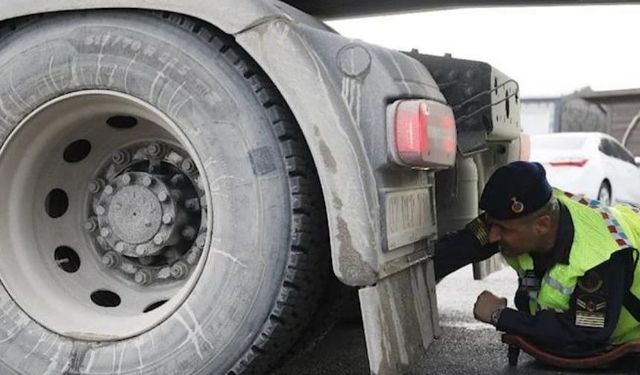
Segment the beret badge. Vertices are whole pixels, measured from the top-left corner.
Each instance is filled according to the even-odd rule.
[[[511,198],[512,202],[511,209],[514,213],[518,214],[524,211],[524,204],[516,199],[516,197],[513,197]]]

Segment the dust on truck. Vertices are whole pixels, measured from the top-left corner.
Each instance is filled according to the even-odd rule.
[[[0,374],[238,374],[267,372],[293,353],[324,334],[345,287],[358,288],[371,371],[382,375],[410,370],[424,359],[427,346],[439,333],[431,256],[437,233],[458,228],[477,214],[477,192],[494,168],[519,157],[518,91],[514,82],[485,63],[389,50],[340,36],[317,19],[283,2],[254,0],[179,1],[119,0],[3,1],[0,40],[0,287]],[[329,16],[342,8],[324,1]]]

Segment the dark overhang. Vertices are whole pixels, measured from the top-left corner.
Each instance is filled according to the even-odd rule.
[[[476,0],[354,0],[283,0],[287,3],[309,14],[322,18],[343,18],[348,17],[412,12],[418,11],[470,7],[506,6],[537,6],[570,5],[621,4],[640,3],[638,0],[634,1],[614,0],[615,1],[599,0],[540,0],[522,1],[508,0],[502,1]]]

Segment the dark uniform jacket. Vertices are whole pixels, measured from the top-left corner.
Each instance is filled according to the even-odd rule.
[[[496,327],[500,331],[526,336],[550,352],[566,356],[585,356],[605,350],[610,346],[610,338],[616,326],[626,292],[630,287],[633,280],[634,262],[633,249],[625,249],[617,252],[608,260],[588,272],[579,281],[570,299],[570,310],[566,312],[540,311],[534,316],[529,313],[527,292],[520,287],[515,297],[515,304],[518,310],[507,308],[501,314]],[[436,279],[438,280],[465,265],[487,259],[498,252],[497,244],[482,245],[469,228],[457,232],[446,235],[436,243],[434,261]],[[532,254],[536,276],[541,279],[550,268],[557,263],[568,264],[569,256],[574,234],[574,227],[569,213],[566,207],[560,204],[561,209],[557,239],[551,252],[542,256]],[[590,294],[597,300],[603,298],[606,302],[604,327],[597,328],[576,326],[577,297],[588,299]],[[582,289],[584,285],[589,285],[588,292]]]

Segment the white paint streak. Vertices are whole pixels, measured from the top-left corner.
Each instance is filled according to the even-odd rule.
[[[122,368],[124,356],[126,350],[127,344],[127,342],[125,341],[122,346],[122,350],[121,350],[119,362],[118,367],[118,372],[116,372],[120,375],[122,372]]]
[[[109,76],[107,86],[111,87],[112,85],[113,87],[114,78],[113,78],[116,71],[118,67],[119,66],[115,65],[114,66]]]
[[[168,103],[168,106],[170,109],[173,102],[173,101],[177,95],[179,91],[183,88],[186,82],[187,81],[183,81],[176,89],[172,96],[171,97]]]
[[[212,253],[221,255],[226,258],[230,260],[234,263],[244,268],[248,268],[248,266],[242,262],[237,258],[226,252],[213,248],[211,250]]]
[[[46,338],[47,334],[44,330],[37,342],[32,349],[24,358],[25,360],[32,355],[39,346],[39,345],[45,341],[45,336]]]
[[[192,100],[192,98],[190,95],[188,98],[181,103],[170,110],[170,114],[175,116],[176,115],[177,115],[185,104]]]
[[[143,371],[144,363],[142,359],[142,355],[141,350],[142,343],[140,343],[137,341],[136,340],[135,344],[138,356],[139,366],[138,365],[138,370],[140,374],[143,374]]]
[[[184,304],[184,309],[192,320],[194,327],[193,329],[189,326],[183,317],[179,314],[175,315],[176,319],[184,326],[188,333],[187,337],[185,341],[190,341],[195,347],[197,353],[200,359],[204,359],[202,352],[201,353],[199,338],[207,344],[210,348],[214,348],[210,341],[206,338],[204,334],[201,326],[197,320],[193,312],[188,304]]]
[[[166,78],[164,73],[172,64],[171,60],[164,65],[164,66],[161,70],[157,72],[156,76],[153,81],[150,89],[149,96],[149,101],[153,103],[153,94],[155,90],[155,88],[160,79]]]
[[[116,349],[116,345],[112,345],[112,349],[113,353],[112,358],[112,371],[110,372],[114,373],[116,368],[117,356]]]
[[[95,84],[98,85],[100,84],[100,79],[101,63],[103,55],[103,51],[105,46],[110,38],[110,33],[106,33],[108,34],[104,37],[103,42],[101,45],[99,54],[97,64],[95,79]]]
[[[64,370],[59,371],[55,371],[58,366],[59,360],[58,360],[61,354],[64,343],[61,343],[58,345],[58,349],[52,359],[49,365],[43,374],[44,375],[51,375],[55,374],[56,375],[61,374]]]
[[[129,71],[131,67],[136,60],[140,52],[141,51],[137,51],[130,61],[127,66],[125,70],[124,79],[124,87],[126,92],[129,92],[127,84],[128,77]]]
[[[95,357],[95,351],[91,350],[90,349],[90,354],[89,359],[84,371],[86,373],[90,373],[92,369],[94,363]]]
[[[48,74],[50,79],[56,90],[56,91],[60,91],[60,90],[55,81],[52,70],[54,58],[54,56],[52,55],[49,62],[48,70]]]

